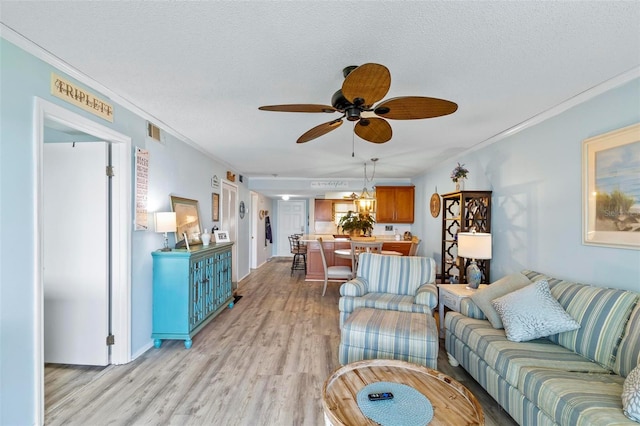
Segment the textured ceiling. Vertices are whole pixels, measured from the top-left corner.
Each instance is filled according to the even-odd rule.
[[[640,64],[640,2],[487,2],[148,2],[95,2],[1,1],[1,22],[156,118],[161,127],[169,127],[248,177],[361,178],[363,162],[378,156],[376,178],[409,178],[446,159],[455,164],[456,155]],[[450,99],[460,105],[457,112],[447,117],[410,121],[390,120],[394,136],[387,144],[372,144],[353,136],[351,122],[309,143],[297,145],[295,140],[309,129],[340,115],[259,112],[260,105],[295,103],[331,104],[331,96],[343,84],[342,68],[374,61],[388,67],[392,75],[391,89],[385,98],[413,95]]]

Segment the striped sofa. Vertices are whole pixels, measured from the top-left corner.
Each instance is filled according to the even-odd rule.
[[[372,308],[408,312],[431,314],[437,305],[437,288],[435,284],[435,263],[432,258],[412,256],[395,256],[370,253],[362,253],[359,257],[358,268],[355,278],[341,285],[339,304],[341,329],[348,316],[357,308]]]
[[[445,345],[452,364],[460,363],[520,425],[637,425],[623,414],[621,397],[624,379],[640,361],[640,294],[635,292],[591,286],[554,279],[532,271],[521,271],[532,281],[547,279],[552,294],[569,314],[581,324],[580,329],[526,342],[513,342],[506,339],[504,329],[494,329],[471,299],[463,299],[460,313],[448,312],[445,318],[446,334]]]

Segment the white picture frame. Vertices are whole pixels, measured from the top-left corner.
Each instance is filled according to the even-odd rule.
[[[640,194],[637,189],[640,184],[640,177],[637,173],[637,159],[640,155],[640,123],[584,140],[582,148],[583,208],[583,244],[640,250]]]
[[[226,242],[230,242],[229,234],[228,231],[224,230],[216,230],[218,231],[214,231],[214,236],[216,244],[217,243]]]

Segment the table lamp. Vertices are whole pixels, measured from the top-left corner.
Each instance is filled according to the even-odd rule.
[[[478,233],[474,231],[458,233],[458,256],[472,259],[466,270],[467,289],[477,289],[482,279],[482,272],[476,263],[476,259],[491,259],[492,255],[492,238],[490,233]]]
[[[176,232],[176,212],[156,212],[154,216],[155,220],[155,232],[164,232],[164,248],[160,251],[171,251],[168,245],[168,232]]]

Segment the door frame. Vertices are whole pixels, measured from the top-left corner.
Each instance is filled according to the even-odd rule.
[[[33,147],[36,175],[34,183],[36,198],[36,217],[34,234],[34,273],[35,353],[33,366],[36,392],[35,407],[40,418],[35,421],[39,424],[44,424],[44,329],[43,318],[44,300],[43,267],[44,251],[42,234],[44,217],[43,206],[43,174],[44,158],[43,153],[45,120],[49,120],[83,132],[110,143],[112,147],[112,164],[116,173],[112,182],[112,231],[111,240],[112,262],[111,268],[112,280],[112,302],[111,306],[112,332],[116,337],[115,344],[111,347],[110,362],[114,364],[124,364],[131,360],[130,336],[131,332],[131,248],[131,138],[46,100],[35,97],[33,125],[34,130]]]
[[[237,288],[239,279],[238,276],[238,237],[239,233],[238,208],[239,204],[238,185],[224,180],[221,188],[222,198],[221,202],[223,206],[221,217],[221,223],[224,223],[225,219],[230,220],[229,218],[225,218],[224,214],[229,210],[229,215],[233,220],[235,224],[232,230],[227,229],[226,231],[230,232],[230,238],[234,243],[232,246],[232,278],[235,278],[235,286],[234,290]],[[235,193],[235,202],[231,206],[231,201],[225,197],[225,187],[231,192]]]
[[[251,205],[249,214],[250,218],[250,268],[255,270],[258,266],[258,250],[257,246],[258,242],[258,216],[259,196],[257,192],[251,191],[250,193],[251,201]]]

